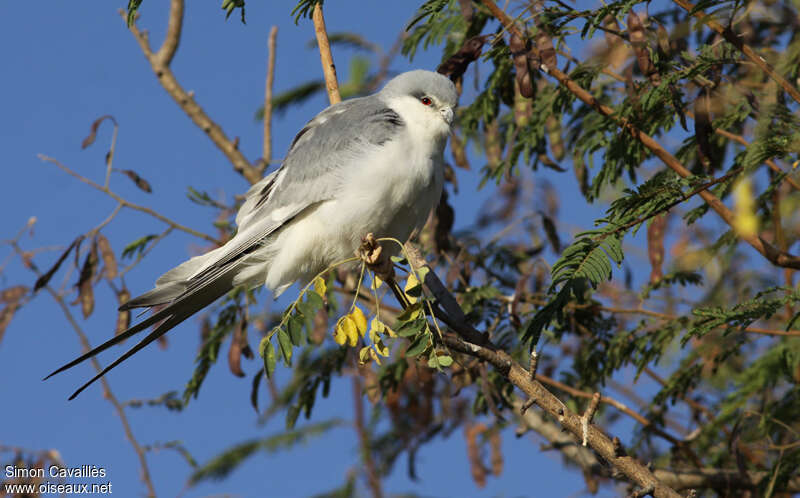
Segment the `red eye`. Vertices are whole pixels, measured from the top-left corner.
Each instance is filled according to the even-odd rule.
[[[422,97],[420,100],[422,104],[426,106],[430,106],[432,104],[432,100],[428,97]]]

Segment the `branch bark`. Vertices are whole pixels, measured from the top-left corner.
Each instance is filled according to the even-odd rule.
[[[327,91],[331,105],[341,102],[341,97],[339,92],[337,76],[335,66],[333,60],[323,14],[321,2],[317,2],[314,7],[312,18],[319,49],[321,62]]]
[[[451,349],[480,359],[489,363],[515,386],[521,390],[541,408],[559,421],[562,427],[580,439],[584,438],[590,447],[634,483],[657,498],[664,497],[678,498],[680,495],[662,482],[644,465],[631,456],[617,454],[613,441],[594,425],[589,424],[585,431],[582,425],[582,417],[571,411],[539,382],[530,378],[529,372],[512,359],[509,355],[490,344],[484,347],[465,342],[451,334],[445,334],[441,340]]]
[[[613,109],[600,103],[588,92],[557,68],[540,64],[539,69],[553,77],[576,97],[602,115],[613,120],[625,131],[638,140],[668,167],[684,178],[691,176],[690,171],[654,139],[637,128],[627,120],[616,115]],[[749,244],[767,259],[776,266],[800,269],[800,258],[779,250],[758,235],[739,234],[740,238]],[[708,191],[702,191],[697,194],[732,228],[734,222],[734,214],[715,195]],[[483,3],[505,28],[509,32],[523,39],[526,38],[509,17],[491,0],[482,0]],[[536,51],[535,44],[531,50]]]
[[[521,425],[517,433],[521,436],[528,430],[532,430],[543,437],[568,460],[577,465],[586,473],[602,478],[620,479],[613,472],[609,472],[607,467],[603,466],[591,450],[583,447],[570,435],[563,432],[558,425],[548,420],[536,411],[529,411],[520,417]],[[676,490],[703,489],[712,489],[723,492],[741,488],[754,489],[763,478],[767,476],[767,472],[750,472],[744,477],[738,470],[724,470],[709,468],[692,470],[675,470],[657,469],[653,471],[654,476],[666,485]],[[800,478],[793,478],[784,491],[793,492],[800,492]],[[522,400],[515,400],[514,405],[515,411],[519,411],[523,404]]]
[[[161,47],[155,53],[151,48],[146,33],[140,31],[134,23],[129,28],[162,86],[189,118],[201,129],[206,133],[209,138],[231,163],[235,171],[244,176],[247,181],[253,184],[261,179],[261,171],[247,160],[238,148],[238,144],[230,140],[220,126],[208,116],[200,105],[194,100],[193,96],[182,87],[170,68],[170,64],[179,45],[183,19],[184,7],[184,0],[171,0],[170,11],[167,33]],[[120,9],[120,15],[126,21],[126,13]]]
[[[264,126],[263,147],[262,162],[259,168],[261,176],[271,161],[272,151],[271,125],[272,123],[272,110],[273,90],[276,50],[276,42],[278,27],[273,25],[269,33],[268,44],[268,57],[267,72],[265,86],[265,97],[263,122]]]

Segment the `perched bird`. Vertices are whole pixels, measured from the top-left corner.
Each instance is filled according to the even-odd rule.
[[[457,91],[449,78],[430,71],[416,70],[397,75],[378,93],[332,105],[317,115],[295,137],[284,160],[278,169],[251,187],[236,217],[237,234],[223,246],[188,260],[157,278],[155,288],[121,306],[120,310],[144,307],[164,306],[151,316],[51,373],[45,379],[74,366],[155,324],[160,324],[137,344],[72,394],[72,399],[107,372],[189,317],[237,286],[255,287],[264,285],[278,295],[296,281],[306,282],[333,263],[353,256],[365,234],[406,240],[415,228],[420,228],[440,199],[443,183],[443,153],[457,101]]]

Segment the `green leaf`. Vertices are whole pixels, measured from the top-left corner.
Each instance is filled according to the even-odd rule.
[[[268,337],[262,338],[259,348],[260,350],[260,355],[264,361],[264,370],[268,378],[272,378],[276,367],[277,358],[274,347]]]
[[[291,339],[288,332],[283,328],[279,328],[277,333],[278,337],[278,341],[284,362],[287,367],[291,367],[292,350],[292,346]]]
[[[138,255],[142,253],[146,247],[149,242],[157,238],[159,236],[155,234],[151,234],[140,238],[130,243],[124,248],[122,253],[121,258],[124,259]]]
[[[414,357],[418,355],[427,349],[429,342],[429,338],[427,334],[419,334],[412,342],[409,347],[406,351],[405,356],[408,357]]]

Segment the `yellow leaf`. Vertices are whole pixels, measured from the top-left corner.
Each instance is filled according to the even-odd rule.
[[[367,322],[365,316],[359,307],[355,307],[350,315],[350,316],[354,322],[358,332],[361,337],[363,337],[367,330]]]
[[[359,352],[359,363],[362,365],[366,363],[366,362],[370,360],[370,356],[369,352],[370,348],[369,346],[364,346]]]
[[[357,345],[358,339],[358,333],[356,325],[352,318],[349,316],[345,316],[341,322],[341,326],[346,336],[347,341],[349,346],[353,347]]]
[[[374,345],[375,351],[380,355],[386,357],[389,355],[389,348],[383,344],[381,340],[378,340]]]
[[[408,294],[409,290],[419,286],[419,282],[417,278],[413,272],[410,272],[408,276],[406,284],[404,289],[404,293],[405,293],[409,302],[413,304],[417,302],[417,298]]]
[[[322,277],[317,277],[314,281],[313,285],[314,289],[321,297],[325,297],[327,291],[327,287],[325,281]]]
[[[384,331],[386,327],[381,321],[380,322],[376,316],[371,322],[370,325],[369,335],[370,341],[374,343],[380,340],[380,336]]]
[[[369,354],[373,361],[374,361],[379,365],[381,365],[380,359],[374,350],[375,349],[369,348]]]
[[[758,219],[755,213],[755,199],[752,190],[752,184],[749,177],[745,177],[736,183],[733,188],[734,210],[734,221],[733,225],[736,232],[741,236],[756,236],[758,232]]]
[[[334,331],[333,337],[335,342],[341,346],[347,342],[347,335],[342,326],[342,321],[340,320],[336,325]]]

